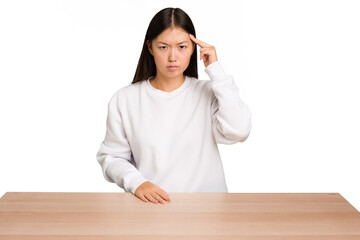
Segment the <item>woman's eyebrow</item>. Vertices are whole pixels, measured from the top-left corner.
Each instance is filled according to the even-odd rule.
[[[170,45],[168,43],[162,42],[157,42],[165,45]],[[183,43],[187,43],[189,41],[181,41],[183,42],[179,42],[178,45]]]

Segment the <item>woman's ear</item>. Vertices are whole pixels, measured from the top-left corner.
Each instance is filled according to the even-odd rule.
[[[153,55],[152,48],[152,47],[150,43],[148,39],[146,42],[146,43],[149,51],[151,55]]]

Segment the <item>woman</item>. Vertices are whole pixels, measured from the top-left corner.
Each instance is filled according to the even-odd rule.
[[[217,144],[232,144],[245,141],[250,133],[251,125],[251,113],[248,107],[239,97],[239,90],[231,76],[225,73],[217,58],[215,47],[196,39],[195,29],[189,16],[180,8],[165,8],[156,14],[151,21],[146,34],[142,51],[132,84],[118,90],[112,97],[108,105],[107,130],[105,138],[97,154],[97,159],[101,166],[106,180],[115,183],[127,192],[131,192],[145,202],[163,203],[170,200],[168,192],[228,192]],[[211,80],[198,80],[197,65],[197,44],[200,48],[200,60],[204,61],[205,71]]]

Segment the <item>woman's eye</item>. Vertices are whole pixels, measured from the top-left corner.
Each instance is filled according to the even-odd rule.
[[[160,46],[159,49],[166,49],[168,47],[164,46]],[[180,46],[181,49],[185,49],[187,47],[185,46]]]

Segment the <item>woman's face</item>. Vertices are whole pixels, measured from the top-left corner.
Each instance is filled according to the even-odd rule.
[[[193,52],[194,48],[193,43],[190,38],[188,32],[178,27],[170,28],[165,30],[153,40],[151,46],[147,41],[148,48],[151,54],[153,55],[156,66],[157,76],[159,73],[162,77],[171,78],[175,78],[183,75],[183,73],[187,68],[189,64],[191,56]],[[172,67],[169,66],[176,66]]]

